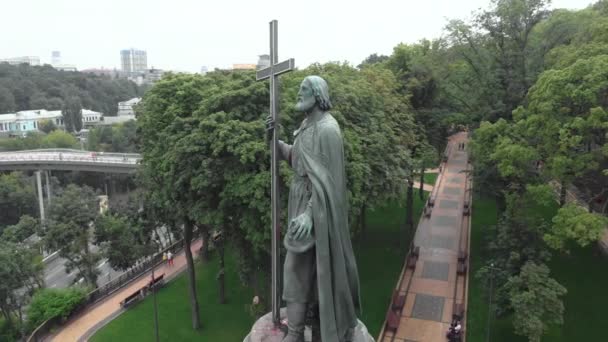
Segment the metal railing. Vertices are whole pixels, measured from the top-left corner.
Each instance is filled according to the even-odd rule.
[[[50,161],[57,162],[82,162],[106,164],[116,164],[137,165],[141,159],[141,155],[132,153],[117,153],[95,152],[72,150],[67,149],[63,150],[58,149],[56,150],[34,150],[24,151],[0,152],[0,163],[12,162],[19,161],[27,162],[34,161],[42,161],[46,162]]]
[[[164,253],[170,251],[176,255],[184,248],[184,238],[180,240],[140,262],[113,280],[87,294],[86,299],[71,312],[65,320],[60,317],[54,317],[44,322],[34,330],[32,334],[28,337],[27,342],[42,342],[53,329],[76,317],[91,306],[104,299],[149,271],[163,262],[162,258]],[[194,242],[200,235],[200,231],[195,229],[192,240]]]

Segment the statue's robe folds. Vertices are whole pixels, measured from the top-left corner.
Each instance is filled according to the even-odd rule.
[[[358,272],[350,238],[348,219],[348,207],[344,159],[343,140],[338,123],[329,113],[324,113],[317,118],[308,118],[294,134],[296,138],[293,146],[282,145],[283,154],[287,154],[295,173],[290,189],[288,217],[289,222],[305,211],[308,205],[312,207],[313,229],[312,242],[293,240],[287,233],[284,243],[288,251],[285,268],[283,298],[288,301],[301,301],[305,298],[298,299],[298,291],[311,291],[302,289],[308,284],[300,284],[312,273],[316,273],[316,286],[318,294],[321,334],[322,340],[328,342],[343,341],[347,331],[357,325],[357,312],[360,308],[359,283]],[[306,253],[312,255],[307,258]]]

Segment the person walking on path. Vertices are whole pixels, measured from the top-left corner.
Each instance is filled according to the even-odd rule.
[[[163,265],[166,261],[167,263],[168,257],[167,252],[164,252],[162,257]]]
[[[173,266],[173,255],[171,251],[170,250],[167,254],[168,261],[168,265],[171,266]]]

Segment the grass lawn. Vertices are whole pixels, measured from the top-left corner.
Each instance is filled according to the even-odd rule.
[[[424,176],[424,183],[430,185],[434,186],[438,175],[437,173],[425,173]],[[418,179],[416,180],[419,180],[419,176]]]
[[[219,268],[216,258],[206,264],[196,263],[198,294],[202,327],[198,332],[192,330],[189,297],[187,285],[187,274],[183,273],[159,291],[157,295],[160,341],[241,341],[251,327],[253,320],[244,307],[251,302],[253,295],[253,289],[242,287],[235,268],[236,264],[232,253],[226,253],[226,296],[228,303],[223,305],[218,303],[218,289],[216,277]],[[108,341],[154,341],[154,331],[153,300],[149,295],[145,300],[121,315],[99,331],[89,340],[93,342]]]
[[[251,328],[253,321],[246,310],[253,296],[253,290],[240,285],[237,274],[235,259],[227,252],[227,304],[219,305],[217,299],[217,282],[215,277],[218,270],[217,259],[205,264],[197,263],[197,280],[202,327],[199,332],[192,331],[191,326],[186,274],[181,275],[158,292],[159,324],[161,341],[241,341]],[[365,238],[353,241],[359,269],[363,304],[363,313],[361,320],[366,323],[371,334],[377,336],[385,316],[388,303],[404,262],[406,248],[409,244],[409,236],[403,229],[405,218],[404,201],[390,203],[367,213],[367,229]],[[121,315],[99,331],[89,340],[93,342],[116,341],[154,341],[152,296],[145,300]],[[424,202],[419,200],[417,192],[415,192],[415,222],[417,223]]]
[[[542,339],[546,342],[588,341],[605,341],[606,315],[608,303],[608,258],[596,255],[593,247],[573,249],[570,255],[555,253],[549,265],[552,277],[569,290],[564,299],[565,310],[564,317],[564,325],[560,327],[553,327]],[[484,226],[496,224],[496,207],[494,201],[477,197],[473,202],[472,232],[471,239],[471,267],[469,291],[467,334],[467,341],[474,342],[481,342],[486,341],[488,310],[487,291],[482,281],[474,277],[475,273],[483,263],[484,257],[482,249],[483,244]],[[514,334],[510,316],[492,320],[490,340],[494,342],[527,342],[526,338]]]

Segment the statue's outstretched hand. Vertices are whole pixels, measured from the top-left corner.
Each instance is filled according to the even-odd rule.
[[[313,225],[312,218],[308,210],[291,220],[290,225],[288,231],[292,238],[296,240],[307,238],[311,237],[312,229]]]

